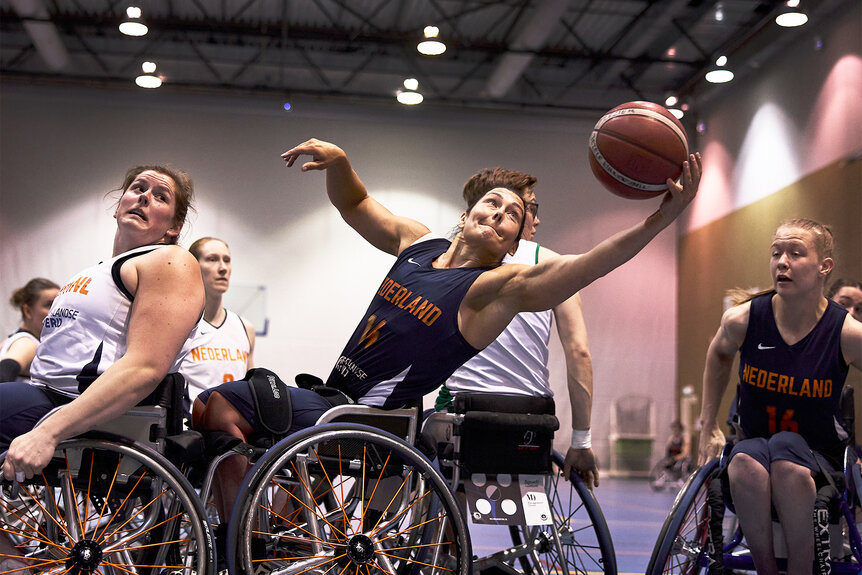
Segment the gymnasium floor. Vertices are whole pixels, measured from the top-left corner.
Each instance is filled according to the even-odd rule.
[[[626,479],[602,477],[600,485],[594,492],[607,521],[614,543],[619,575],[644,575],[654,545],[664,520],[673,502],[676,493],[668,491],[654,492],[645,479]],[[504,527],[470,525],[474,553],[499,548],[497,542],[508,538]]]

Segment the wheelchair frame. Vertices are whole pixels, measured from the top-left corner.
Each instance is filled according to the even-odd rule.
[[[647,575],[679,573],[691,574],[706,573],[709,567],[711,546],[709,527],[710,512],[707,497],[713,474],[719,465],[719,459],[715,458],[691,474],[686,483],[678,494],[660,532],[647,569]],[[849,446],[845,452],[844,470],[845,487],[838,499],[838,523],[840,530],[833,534],[841,537],[841,557],[831,557],[831,566],[833,575],[857,574],[862,572],[862,542],[857,524],[856,508],[862,504],[862,476],[855,452]],[[753,562],[744,543],[744,536],[737,525],[733,525],[731,534],[727,536],[722,532],[722,558],[726,569],[754,571]],[[786,560],[778,558],[779,570],[786,569]],[[724,526],[732,525],[733,521],[725,517]]]

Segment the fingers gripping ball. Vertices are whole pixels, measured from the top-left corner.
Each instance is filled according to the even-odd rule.
[[[591,169],[598,180],[612,193],[631,199],[645,199],[661,195],[667,191],[666,179],[676,180],[680,177],[683,162],[688,159],[688,141],[684,127],[666,108],[650,102],[634,101],[617,106],[605,114],[594,127],[589,141]]]

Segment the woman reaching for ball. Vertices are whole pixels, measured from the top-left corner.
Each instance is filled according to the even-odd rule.
[[[668,191],[658,209],[642,222],[606,240],[583,255],[553,257],[534,266],[500,265],[502,258],[516,247],[525,219],[525,200],[509,189],[497,188],[484,194],[461,215],[453,241],[432,234],[421,222],[395,215],[369,195],[343,151],[335,145],[312,139],[282,154],[288,168],[305,154],[312,160],[302,165],[302,172],[325,170],[328,197],[347,223],[376,248],[398,257],[327,379],[327,385],[339,389],[360,404],[393,409],[438,388],[455,369],[496,339],[518,312],[551,309],[597,279],[630,259],[676,218],[695,197],[701,174],[701,156],[693,154],[683,166],[681,184],[667,180]],[[204,428],[225,431],[244,439],[262,428],[245,382],[229,382],[214,389],[201,419]],[[308,425],[331,406],[308,389],[289,388],[294,414],[292,432]],[[234,469],[236,483],[242,478],[244,466]]]

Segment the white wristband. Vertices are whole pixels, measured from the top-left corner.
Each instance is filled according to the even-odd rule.
[[[574,449],[586,449],[591,448],[591,434],[590,429],[582,430],[572,429],[571,446]]]

